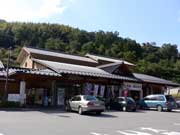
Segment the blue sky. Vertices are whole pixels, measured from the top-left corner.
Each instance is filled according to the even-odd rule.
[[[43,22],[56,23],[68,25],[89,31],[96,31],[100,30],[109,31],[118,31],[122,37],[128,37],[134,39],[138,42],[156,42],[158,46],[164,43],[168,43],[177,44],[180,50],[180,0],[25,0],[7,0],[0,0],[0,18],[4,18],[8,21]],[[12,3],[11,5],[8,3]]]

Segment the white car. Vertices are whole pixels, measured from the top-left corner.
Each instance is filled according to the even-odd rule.
[[[78,95],[74,97],[73,97],[69,100],[67,101],[66,106],[66,110],[68,111],[72,110],[73,111],[77,111],[79,114],[83,114],[85,112],[97,112],[95,113],[100,115],[105,109],[105,107],[104,102],[103,102],[99,100],[94,96],[88,95]]]

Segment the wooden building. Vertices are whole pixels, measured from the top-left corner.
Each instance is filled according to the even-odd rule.
[[[133,69],[135,65],[126,61],[117,59],[100,56],[89,54],[84,56],[74,55],[46,50],[39,49],[27,47],[23,47],[17,59],[20,64],[20,68],[9,68],[9,78],[12,81],[8,81],[8,97],[10,101],[19,100],[22,104],[33,105],[56,106],[65,106],[65,100],[77,94],[89,94],[98,96],[102,96],[108,99],[113,98],[124,95],[131,96],[137,100],[148,94],[157,93],[163,93],[167,86],[178,86],[178,84],[165,80],[147,75],[139,74],[132,73]],[[6,77],[5,68],[0,68],[0,75],[3,79]],[[0,86],[3,86],[4,81],[2,81]],[[0,90],[3,91],[3,87],[0,87]]]

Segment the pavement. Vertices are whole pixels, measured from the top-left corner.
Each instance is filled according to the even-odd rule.
[[[180,109],[172,112],[160,112],[147,110],[145,111],[129,112],[111,111],[107,111],[98,116],[99,115],[92,114],[80,115],[74,112],[66,112],[56,109],[50,109],[52,110],[44,109],[19,109],[21,110],[15,109],[6,110],[2,109],[4,110],[0,110],[0,135],[180,135]]]

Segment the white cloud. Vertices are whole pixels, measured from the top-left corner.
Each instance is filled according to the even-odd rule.
[[[0,19],[4,19],[8,21],[31,21],[40,19],[47,18],[55,14],[62,14],[63,12],[66,8],[65,3],[64,5],[65,0],[0,0]]]

